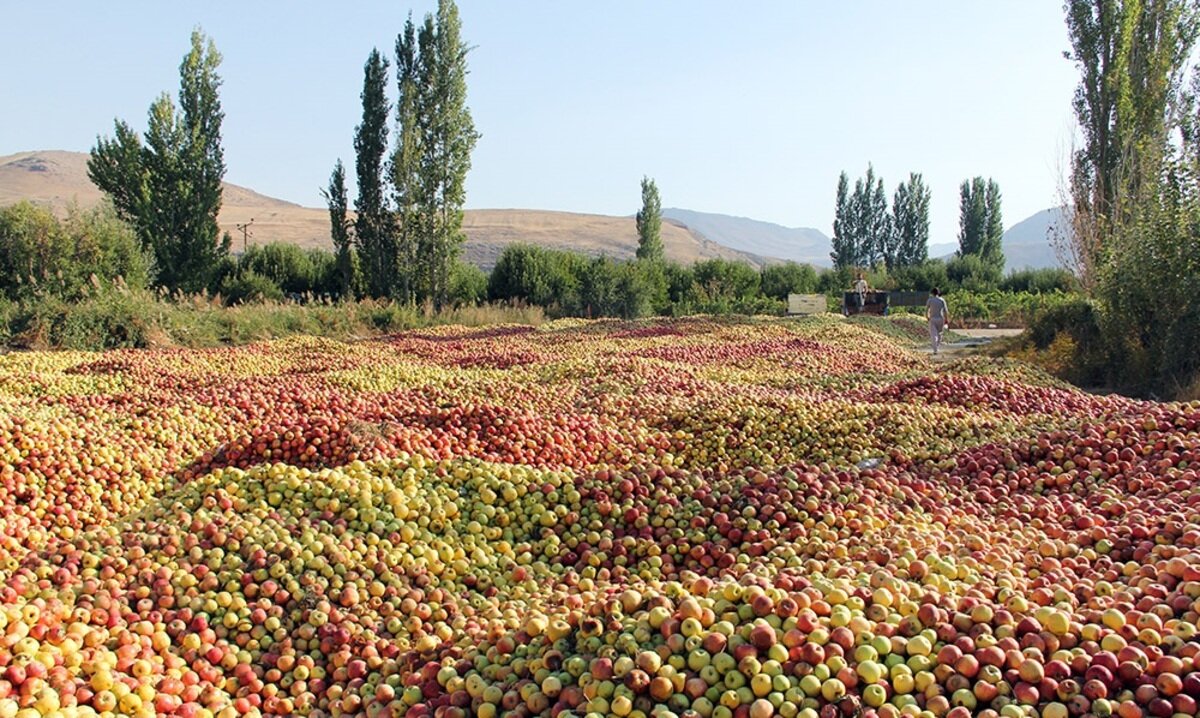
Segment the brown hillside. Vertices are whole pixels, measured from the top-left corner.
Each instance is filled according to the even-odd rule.
[[[507,244],[525,242],[558,249],[573,250],[593,256],[604,254],[616,258],[633,257],[637,238],[634,218],[536,210],[467,210],[464,225],[468,240],[464,248],[465,260],[489,269]],[[85,152],[41,151],[0,156],[0,207],[24,200],[49,206],[62,213],[73,201],[82,207],[94,206],[103,196],[87,177]],[[226,183],[222,210],[219,219],[222,229],[233,235],[235,251],[241,249],[242,235],[235,226],[253,220],[248,243],[286,242],[306,247],[330,247],[327,210],[307,207],[262,195],[250,189]],[[758,265],[764,260],[703,239],[677,223],[664,222],[662,233],[667,257],[685,263],[710,258],[742,259]]]

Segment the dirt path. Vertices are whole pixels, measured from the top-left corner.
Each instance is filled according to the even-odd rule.
[[[933,361],[944,362],[971,353],[988,344],[995,339],[1020,335],[1025,330],[1009,328],[953,329],[954,333],[968,338],[967,340],[943,344],[937,355],[933,354],[928,342],[918,346],[918,350],[930,357]]]

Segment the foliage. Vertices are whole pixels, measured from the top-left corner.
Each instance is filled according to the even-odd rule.
[[[460,306],[475,305],[486,301],[488,289],[488,274],[474,265],[457,260],[451,269],[449,287],[449,301],[452,306]]]
[[[801,294],[813,293],[817,290],[818,278],[816,270],[810,265],[793,262],[786,262],[765,266],[761,272],[760,285],[762,294],[767,297],[786,301],[788,294],[794,293]]]
[[[1004,261],[1002,246],[1003,227],[1000,192],[997,182],[977,177],[972,180],[963,182],[960,188],[960,210],[959,257],[975,256],[989,269],[988,276],[992,271],[999,273],[1003,271]]]
[[[1042,268],[1034,269],[1015,270],[1001,280],[999,284],[999,290],[1011,292],[1073,292],[1079,290],[1079,283],[1073,274],[1067,270],[1060,268]]]
[[[427,326],[450,324],[473,326],[501,324],[539,325],[545,317],[538,307],[474,306],[429,313],[423,312],[410,303],[370,300],[355,302],[315,302],[307,304],[250,299],[231,307],[211,297],[105,287],[76,302],[66,302],[50,295],[14,302],[0,299],[0,339],[14,346],[90,350],[175,345],[191,347],[210,347],[297,335],[321,336],[348,339]],[[275,285],[268,283],[261,286],[267,291]]]
[[[409,136],[402,129],[400,156],[416,163],[419,169],[415,200],[405,221],[416,221],[416,294],[418,299],[431,301],[440,308],[447,300],[450,272],[465,237],[462,228],[466,176],[471,166],[471,154],[479,137],[466,101],[467,56],[470,49],[461,38],[461,22],[454,0],[439,0],[436,15],[427,15],[416,37],[415,84],[407,86],[416,96],[401,98],[401,123],[416,120],[416,146],[405,147],[404,140]],[[412,41],[406,30],[403,41]],[[413,51],[410,43],[405,52]]]
[[[115,138],[98,138],[88,163],[89,178],[111,198],[120,217],[130,222],[143,246],[154,257],[155,283],[168,289],[199,290],[209,285],[211,272],[230,247],[227,234],[219,243],[217,217],[222,201],[222,181],[225,171],[221,141],[222,111],[218,92],[221,80],[216,71],[222,59],[213,42],[196,29],[191,36],[191,48],[180,66],[179,110],[166,93],[151,104],[145,142],[125,121],[115,121]]]
[[[579,279],[586,261],[581,255],[525,244],[514,244],[505,248],[492,271],[488,283],[488,298],[493,301],[510,301],[517,300],[550,309],[559,314],[568,315],[575,313],[579,307]]]
[[[252,273],[275,284],[284,295],[301,295],[305,294],[332,295],[336,292],[338,280],[337,276],[336,259],[330,252],[319,249],[305,250],[295,245],[284,243],[270,243],[251,247],[238,259],[237,270],[239,274]]]
[[[853,218],[850,213],[848,176],[844,170],[839,176],[835,199],[835,215],[833,225],[833,235],[831,239],[832,250],[830,256],[835,268],[844,268],[856,266],[859,262],[859,250],[857,244],[857,234]]]
[[[1200,363],[1195,348],[1200,337],[1200,178],[1189,160],[1171,160],[1163,178],[1142,199],[1137,220],[1110,238],[1112,249],[1099,274],[1098,291],[1107,309],[1103,324],[1112,356],[1112,379],[1115,386],[1131,392],[1179,394],[1200,374]]]
[[[974,291],[981,291],[994,289],[1002,277],[1001,267],[987,261],[976,253],[956,255],[945,264],[947,277],[952,285]]]
[[[1195,350],[1200,329],[1200,181],[1197,162],[1200,157],[1196,93],[1183,90],[1183,80],[1200,28],[1200,6],[1185,0],[1164,0],[1152,3],[1115,0],[1098,5],[1073,0],[1065,6],[1074,59],[1081,73],[1074,105],[1083,143],[1073,157],[1071,180],[1073,226],[1064,252],[1102,307],[1099,324],[1105,340],[1109,383],[1122,391],[1147,395],[1186,395],[1200,375],[1200,363]]]
[[[47,209],[25,202],[0,209],[0,294],[12,300],[48,294],[69,301],[77,300],[100,288],[118,285],[137,289],[146,286],[149,264],[131,228],[119,219],[109,204],[90,210],[70,209],[66,220],[60,220]]]
[[[884,257],[889,270],[923,264],[928,258],[929,218],[929,209],[931,194],[920,173],[910,173],[908,183],[902,182],[898,185],[893,198],[893,234],[892,251]]]
[[[695,263],[692,268],[693,280],[692,290],[695,297],[708,301],[719,299],[726,300],[744,300],[753,298],[758,294],[760,286],[760,275],[747,263],[715,258]]]
[[[854,192],[847,197],[848,183],[844,172],[839,178],[832,257],[835,267],[871,267],[883,261],[885,257],[894,255],[892,225],[882,178],[876,178],[873,167],[869,165],[866,176],[855,181]]]
[[[1107,351],[1100,325],[1100,314],[1091,302],[1080,298],[1047,307],[1036,312],[1018,346],[1009,352],[1013,356],[1041,367],[1058,377],[1079,386],[1101,386],[1107,381]]]
[[[1115,237],[1136,222],[1145,191],[1158,183],[1173,129],[1179,120],[1182,79],[1200,28],[1200,8],[1191,0],[1161,0],[1153,3],[1136,0],[1066,0],[1066,20],[1072,48],[1069,58],[1075,61],[1081,75],[1073,103],[1083,144],[1073,153],[1070,180],[1073,227],[1059,251],[1089,287],[1098,277]]]
[[[946,290],[952,286],[950,281],[946,262],[939,259],[931,259],[915,265],[897,267],[889,275],[894,289],[905,291],[929,291],[935,288]]]
[[[391,296],[397,265],[397,253],[393,235],[393,219],[386,194],[383,175],[384,159],[388,145],[388,118],[390,109],[386,94],[388,60],[376,49],[372,49],[364,66],[363,88],[361,93],[362,119],[355,131],[354,145],[356,154],[357,196],[356,201],[355,240],[367,295],[378,298]]]
[[[415,301],[420,263],[417,250],[420,235],[429,230],[427,214],[420,209],[428,203],[422,192],[421,165],[424,154],[424,138],[420,122],[421,102],[420,86],[423,65],[419,63],[416,31],[410,11],[402,32],[397,37],[395,45],[398,94],[396,109],[397,137],[391,160],[391,180],[396,216],[396,296],[405,301]]]
[[[252,270],[248,270],[232,274],[225,277],[218,288],[218,293],[228,305],[235,305],[253,301],[284,301],[285,295],[278,283],[271,278],[260,274]]]
[[[337,296],[352,299],[359,281],[358,275],[359,267],[356,259],[351,232],[352,223],[348,218],[348,201],[343,163],[339,159],[336,163],[330,179],[328,189],[322,191],[328,206],[331,230],[330,235],[334,246],[336,273],[336,279],[334,289]]]
[[[661,234],[662,217],[660,195],[654,180],[644,176],[641,183],[642,206],[636,215],[636,224],[639,238],[636,255],[639,260],[648,260],[661,261],[664,256],[664,250]]]

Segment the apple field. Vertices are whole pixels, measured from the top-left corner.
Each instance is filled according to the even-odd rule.
[[[556,321],[541,326],[439,327],[353,343],[300,337],[233,348],[13,353],[0,360],[0,716],[222,716],[263,715],[560,718],[795,718],[1192,716],[1200,699],[1200,407],[1086,394],[1018,363],[976,357],[934,364],[916,349],[922,327],[899,320],[851,323],[838,318],[787,320]]]

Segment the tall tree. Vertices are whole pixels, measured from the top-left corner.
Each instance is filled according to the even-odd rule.
[[[1004,232],[1001,204],[1001,195],[998,184],[994,180],[989,178],[985,190],[986,223],[984,229],[984,236],[980,254],[985,263],[1003,272],[1005,261],[1002,244],[1002,239]]]
[[[1181,83],[1200,25],[1196,0],[1065,0],[1066,22],[1073,50],[1066,56],[1077,64],[1081,77],[1072,103],[1081,129],[1081,145],[1073,155],[1070,179],[1074,229],[1064,250],[1065,257],[1089,283],[1105,256],[1112,236],[1134,223],[1142,188],[1160,176],[1171,129],[1176,123]]]
[[[420,283],[421,294],[439,307],[447,301],[450,271],[465,238],[461,228],[465,198],[465,180],[471,165],[471,154],[479,137],[466,101],[469,47],[462,40],[459,13],[453,0],[439,0],[436,16],[427,16],[417,36],[420,88],[419,125],[421,129],[421,166],[423,234],[419,241],[418,255],[423,277]]]
[[[866,209],[864,219],[866,265],[876,266],[882,263],[889,268],[893,267],[895,256],[895,245],[892,219],[888,210],[888,203],[882,178],[876,178],[872,187],[873,168],[869,167],[865,187],[866,193],[863,204]]]
[[[397,140],[391,163],[391,176],[397,217],[397,264],[398,296],[406,301],[415,301],[419,274],[418,248],[421,236],[433,233],[430,221],[433,213],[420,211],[428,203],[422,191],[424,186],[421,181],[423,151],[422,108],[422,64],[419,59],[416,30],[410,13],[403,30],[396,40],[396,55],[398,98],[396,107],[397,125]]]
[[[348,299],[353,298],[356,281],[356,269],[350,229],[353,223],[348,219],[348,198],[345,183],[345,174],[343,164],[339,158],[331,175],[328,188],[322,191],[328,206],[331,228],[331,237],[335,250],[335,260],[337,271],[339,296]]]
[[[848,176],[844,170],[839,176],[835,201],[835,215],[833,227],[832,248],[830,256],[835,268],[841,269],[853,267],[857,264],[858,253],[856,244],[857,238],[854,228],[854,218],[851,213]]]
[[[980,254],[987,222],[986,199],[986,185],[983,177],[977,177],[972,180],[964,180],[960,188],[960,213],[959,254],[963,256]]]
[[[197,291],[207,288],[217,263],[228,253],[230,242],[228,235],[218,242],[219,227],[216,219],[222,203],[222,181],[225,171],[221,141],[221,126],[224,115],[219,98],[221,79],[216,71],[222,59],[212,41],[198,29],[192,32],[190,50],[180,65],[179,110],[166,93],[151,104],[145,142],[125,121],[115,121],[115,138],[98,137],[88,162],[88,177],[111,198],[119,215],[133,225],[142,245],[154,258],[157,284],[171,290]]]
[[[1000,190],[995,180],[976,177],[971,180],[965,180],[960,187],[960,211],[959,256],[975,255],[988,266],[998,271],[1002,270],[1005,262],[1002,247],[1003,228]]]
[[[654,180],[644,176],[641,183],[642,205],[636,216],[636,223],[639,239],[636,255],[637,259],[654,260],[662,260],[664,256],[664,250],[661,234],[662,215],[660,194]]]
[[[371,297],[390,297],[394,288],[396,257],[392,216],[385,191],[384,178],[384,160],[388,145],[388,121],[390,109],[386,94],[388,61],[377,49],[373,49],[365,63],[363,88],[360,96],[362,103],[362,119],[355,132],[356,169],[358,190],[355,206],[357,213],[355,224],[357,247],[367,292]]]
[[[893,198],[893,219],[896,244],[894,266],[909,266],[923,264],[928,259],[929,209],[931,194],[920,173],[911,173],[907,183],[902,182],[898,185]]]

